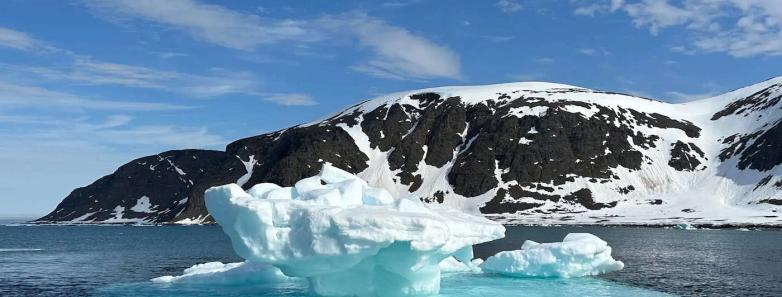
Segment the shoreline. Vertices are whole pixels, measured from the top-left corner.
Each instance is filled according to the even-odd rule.
[[[778,229],[782,230],[782,224],[778,223],[771,223],[767,224],[734,222],[717,224],[713,223],[653,223],[644,222],[630,223],[626,222],[620,223],[591,223],[587,222],[561,223],[528,223],[498,222],[505,226],[542,227],[615,227],[638,228],[653,228],[676,229],[677,225],[685,224],[694,229],[685,229],[688,230],[705,230],[742,229]],[[189,224],[165,223],[119,223],[85,222],[81,223],[75,222],[39,222],[30,221],[4,224],[1,226],[134,226],[141,227],[192,226],[220,226],[215,223]]]

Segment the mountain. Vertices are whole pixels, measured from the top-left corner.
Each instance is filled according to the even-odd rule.
[[[223,151],[178,150],[140,158],[120,167],[117,171],[71,193],[53,211],[38,222],[166,222],[195,223],[210,221],[203,202],[203,191],[211,186],[235,182],[247,189],[257,183],[270,182],[288,186],[305,177],[315,175],[325,161],[360,176],[375,186],[382,186],[398,196],[412,195],[433,204],[481,212],[497,220],[519,223],[664,223],[668,222],[782,224],[777,215],[782,208],[782,142],[782,76],[705,100],[677,104],[560,84],[531,82],[478,86],[433,88],[392,94],[365,101],[325,119],[235,141]]]

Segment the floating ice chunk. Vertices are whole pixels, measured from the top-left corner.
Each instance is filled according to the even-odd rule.
[[[289,276],[305,278],[316,294],[327,296],[411,296],[436,294],[439,290],[442,260],[455,256],[454,260],[476,270],[475,264],[471,262],[471,245],[504,237],[504,228],[501,224],[455,210],[429,208],[416,199],[395,199],[384,190],[373,188],[353,175],[325,164],[319,175],[299,181],[288,194],[293,200],[272,199],[273,194],[286,188],[272,190],[266,195],[267,199],[257,199],[234,184],[210,188],[205,195],[208,210],[230,238],[237,254],[248,261],[273,265]]]
[[[520,250],[501,252],[488,258],[480,267],[484,272],[490,272],[519,277],[575,277],[601,274],[621,270],[624,266],[623,262],[614,260],[611,256],[611,248],[605,241],[589,233],[569,233],[562,242],[548,243],[539,243],[532,241],[525,241]]]
[[[256,198],[262,199],[266,199],[268,194],[273,190],[276,190],[281,188],[281,187],[275,184],[271,183],[261,183],[255,185],[247,191],[247,193]]]
[[[151,281],[157,283],[187,283],[210,284],[247,284],[270,283],[286,281],[292,279],[279,272],[281,271],[272,265],[250,262],[229,263],[225,264],[219,262],[207,262],[209,263],[198,264],[184,270],[183,275],[177,276],[163,276],[152,279]]]
[[[683,230],[696,230],[698,229],[688,223],[680,223],[675,225],[674,224],[674,229]]]

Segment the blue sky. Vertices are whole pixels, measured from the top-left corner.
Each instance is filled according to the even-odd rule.
[[[363,99],[388,92],[434,86],[484,84],[517,81],[552,81],[679,102],[706,97],[782,74],[782,0],[687,0],[433,1],[238,1],[212,2],[203,0],[43,1],[6,0],[0,6],[0,216],[45,214],[75,187],[86,185],[134,158],[171,149],[188,148],[221,149],[232,140],[314,120]]]

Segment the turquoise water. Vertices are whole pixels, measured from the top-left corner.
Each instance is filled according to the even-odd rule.
[[[556,279],[526,279],[476,274],[453,274],[444,276],[441,283],[441,297],[496,297],[516,295],[534,297],[597,296],[623,296],[646,297],[673,296],[664,293],[628,286],[605,280],[592,278]],[[299,282],[269,285],[244,285],[240,286],[177,284],[164,285],[141,282],[142,283],[122,284],[101,288],[96,292],[96,296],[253,296],[309,296],[304,282]]]
[[[509,227],[506,240],[476,247],[476,255],[485,256],[504,249],[516,249],[525,238],[540,241],[558,241],[568,232],[591,232],[607,240],[614,248],[615,258],[624,261],[627,267],[622,271],[595,278],[561,279],[518,279],[484,275],[453,275],[442,278],[442,296],[666,296],[662,292],[678,295],[707,296],[775,296],[782,291],[782,231],[763,231],[743,232],[730,230],[710,231],[687,231],[646,228],[568,227]],[[269,285],[220,286],[212,285],[166,285],[150,283],[149,279],[164,275],[178,275],[193,264],[213,261],[236,262],[241,260],[233,253],[227,238],[217,226],[170,226],[148,227],[126,226],[0,226],[0,296],[308,296],[305,284],[298,282]]]

